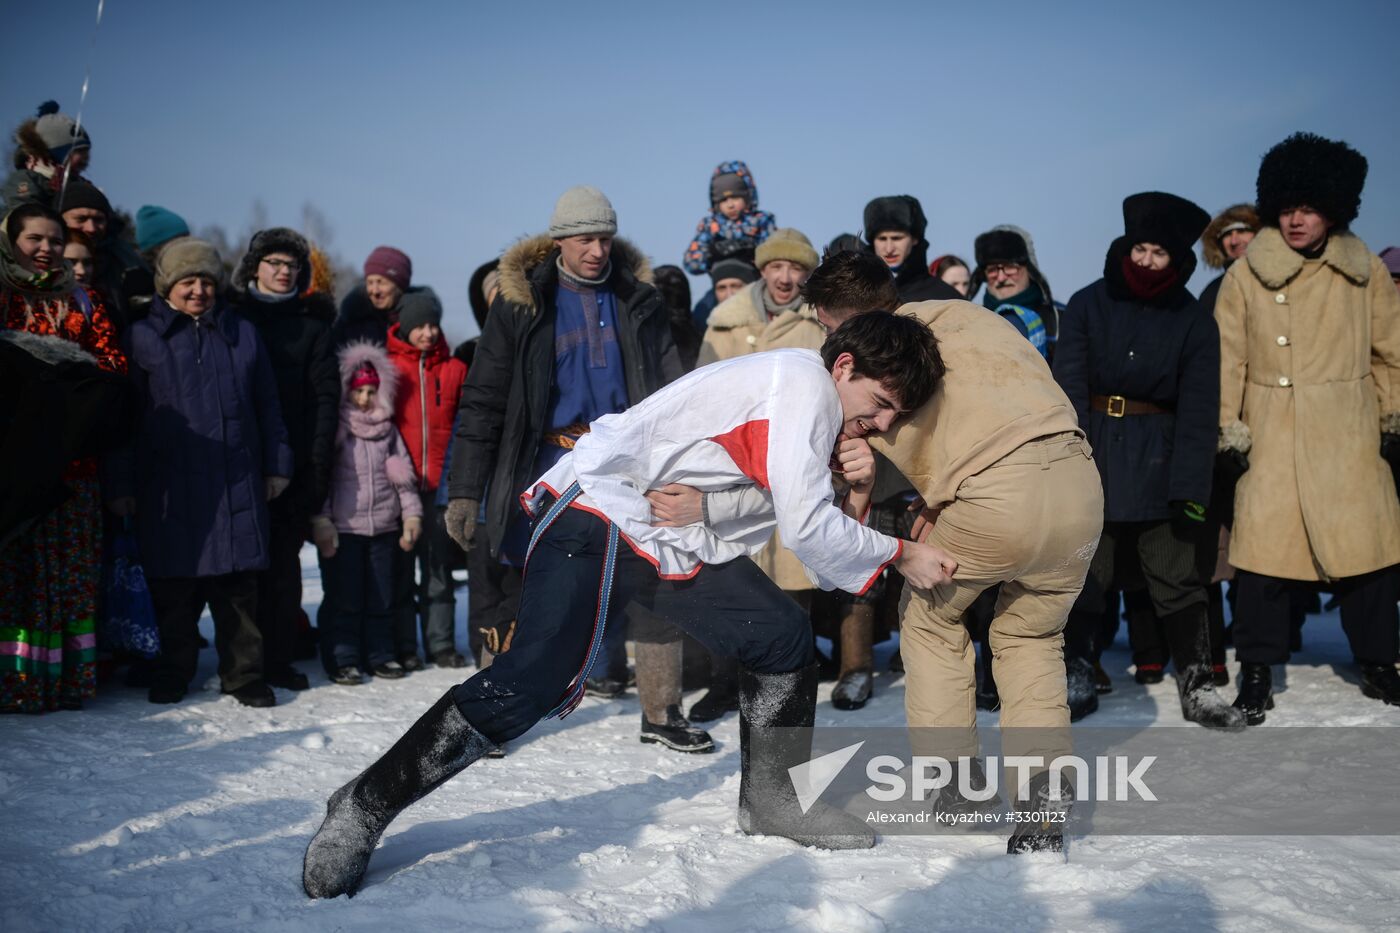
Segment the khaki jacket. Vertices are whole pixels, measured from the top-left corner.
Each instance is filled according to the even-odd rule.
[[[1215,310],[1222,340],[1221,446],[1248,451],[1250,467],[1237,486],[1229,563],[1240,569],[1296,581],[1352,577],[1400,562],[1400,508],[1392,475],[1379,453],[1381,428],[1400,432],[1400,298],[1382,262],[1353,234],[1332,234],[1321,258],[1308,260],[1288,246],[1276,228],[1265,228],[1252,240],[1244,260],[1233,264],[1222,282]]]
[[[782,348],[819,349],[826,338],[824,331],[817,321],[814,310],[805,304],[795,310],[783,312],[770,322],[763,307],[761,293],[765,283],[760,279],[719,304],[711,314],[698,357],[697,366],[763,351]],[[783,546],[777,534],[753,560],[784,591],[811,590],[814,586],[796,555]]]
[[[811,307],[804,304],[795,310],[784,312],[769,321],[762,305],[761,291],[765,284],[761,279],[744,288],[717,306],[710,315],[697,362],[698,366],[755,352],[781,348],[819,349],[826,336]]]
[[[871,447],[890,460],[931,507],[942,507],[953,501],[962,482],[1033,439],[1066,432],[1082,435],[1072,404],[1054,379],[1044,358],[1011,324],[986,308],[961,300],[919,302],[902,306],[898,311],[924,321],[934,332],[947,373],[932,397],[922,407],[897,421],[890,432],[870,438]]]

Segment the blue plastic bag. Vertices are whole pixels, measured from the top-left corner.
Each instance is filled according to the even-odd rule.
[[[154,658],[160,651],[159,629],[150,593],[140,560],[136,536],[126,528],[113,534],[104,571],[105,614],[102,632],[104,645],[110,650],[120,650],[146,658]]]

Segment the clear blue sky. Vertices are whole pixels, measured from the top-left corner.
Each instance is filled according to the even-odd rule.
[[[268,205],[271,222],[296,225],[307,200],[329,215],[338,252],[356,265],[381,241],[404,248],[415,261],[415,281],[435,285],[448,308],[447,327],[454,340],[472,333],[465,286],[473,268],[520,236],[544,230],[556,195],[571,184],[597,184],[617,206],[621,229],[658,263],[676,263],[707,203],[708,174],[719,161],[742,157],[753,167],[763,206],[819,243],[860,226],[862,206],[873,196],[906,192],[920,197],[930,218],[931,251],[970,255],[973,236],[997,223],[1018,223],[1033,233],[1044,270],[1061,300],[1101,275],[1104,250],[1121,229],[1120,200],[1136,190],[1161,189],[1189,197],[1211,211],[1252,196],[1258,160],[1271,144],[1300,128],[1347,140],[1371,160],[1357,231],[1375,251],[1400,239],[1399,4],[1391,2],[965,3],[519,3],[515,4],[107,0],[84,118],[95,142],[90,177],[128,211],[151,202],[237,233],[246,228],[254,198]],[[7,132],[49,97],[76,111],[97,0],[43,0],[8,18],[0,64],[0,122]]]

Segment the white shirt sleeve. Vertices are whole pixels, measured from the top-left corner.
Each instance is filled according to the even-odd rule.
[[[835,387],[829,380],[817,385],[815,380],[800,393],[784,392],[781,404],[775,404],[770,418],[767,463],[769,482],[778,531],[785,545],[796,554],[822,589],[839,589],[858,594],[865,591],[885,567],[901,553],[901,542],[879,533],[846,516],[835,503],[829,463],[841,422],[830,415],[832,405],[839,407]]]

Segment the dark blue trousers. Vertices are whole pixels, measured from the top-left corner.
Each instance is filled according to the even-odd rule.
[[[323,565],[323,578],[332,594],[332,656],[336,667],[358,666],[366,662],[370,668],[395,660],[393,619],[394,599],[394,572],[396,567],[399,533],[397,531],[370,537],[341,532],[337,554]]]
[[[456,687],[453,696],[464,717],[481,733],[496,744],[515,739],[555,709],[584,666],[595,634],[609,526],[604,519],[570,507],[544,532],[527,564],[516,623],[492,665]],[[652,565],[622,543],[605,627],[625,625],[624,609],[632,599],[693,636],[716,655],[735,658],[758,674],[797,671],[814,661],[810,620],[801,607],[768,579],[748,557],[702,568],[693,578],[683,581],[661,581]]]

